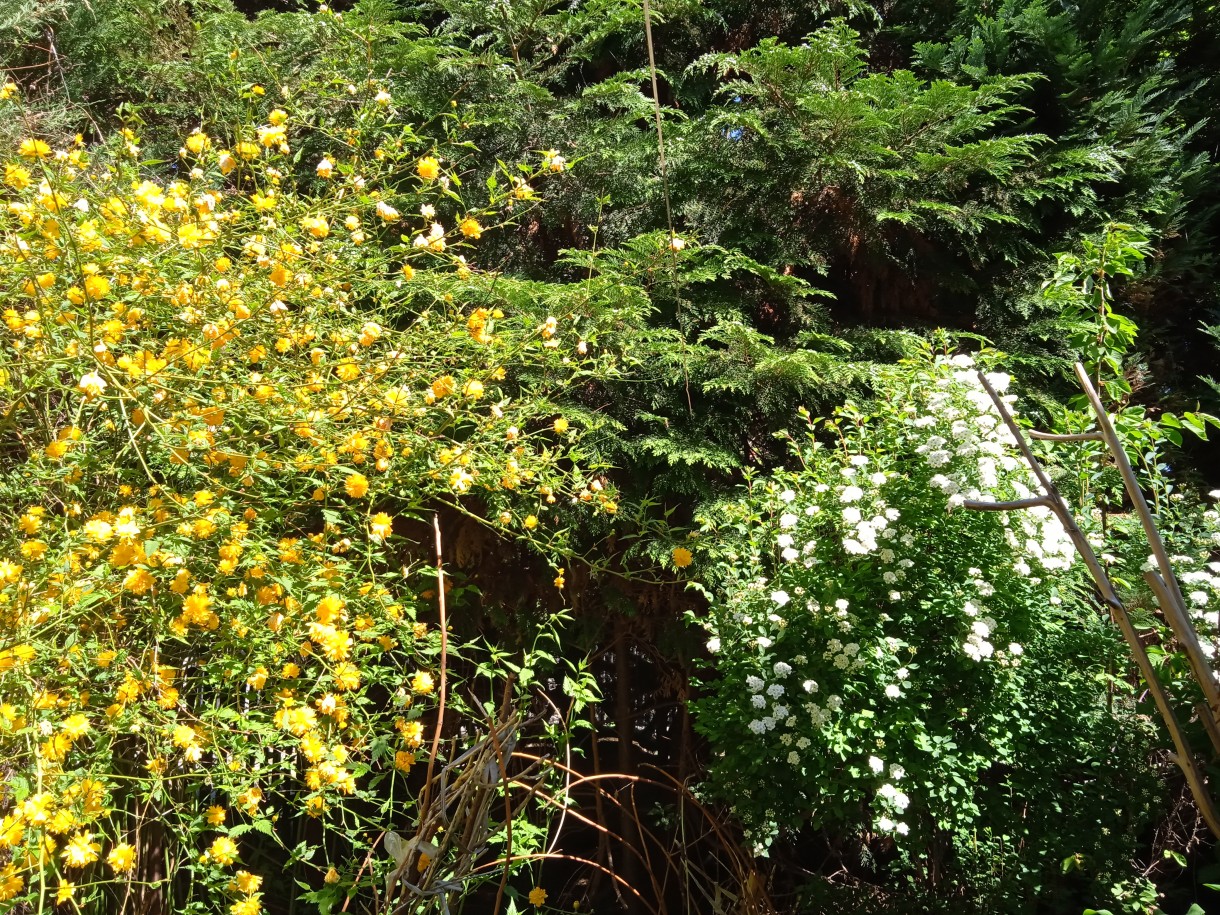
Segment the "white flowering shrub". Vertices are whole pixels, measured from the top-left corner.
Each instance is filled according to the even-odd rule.
[[[1115,742],[1128,741],[1119,756],[1140,758],[1138,733],[1106,711],[1100,678],[1108,659],[1122,657],[1121,645],[1094,608],[1076,598],[1079,577],[1070,540],[1049,511],[983,512],[963,507],[966,500],[1001,501],[1035,496],[1037,488],[968,357],[956,355],[889,370],[878,379],[878,401],[869,416],[849,408],[792,443],[798,468],[751,479],[741,498],[706,513],[697,551],[713,603],[702,624],[715,671],[696,706],[697,723],[716,755],[709,789],[729,802],[760,848],[782,831],[809,826],[848,834],[907,860],[988,842],[1014,838],[1047,857],[1080,844],[1064,812],[1067,791],[1095,792],[1081,836],[1096,835],[1099,807],[1124,830],[1139,814],[1120,773],[1079,782],[1065,767],[1089,767],[1114,755]],[[1055,814],[1046,849],[1013,814],[1009,796],[1015,787],[1061,793],[1045,800]],[[989,379],[1000,392],[1008,390],[1009,377],[994,373]]]

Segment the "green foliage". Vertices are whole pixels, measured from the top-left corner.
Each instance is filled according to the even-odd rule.
[[[1070,909],[1083,898],[1131,912],[1155,899],[1127,836],[1154,805],[1145,754],[1157,738],[1139,725],[1112,633],[1081,609],[1074,588],[1011,578],[996,588],[1023,654],[1018,664],[966,659],[941,604],[971,583],[965,547],[1003,567],[1012,557],[996,517],[944,512],[901,407],[921,401],[905,359],[939,380],[924,351],[930,327],[949,325],[958,342],[1003,345],[1007,369],[1028,380],[1026,407],[1067,432],[1088,428],[1067,367],[1082,358],[1099,384],[1188,574],[1211,576],[1212,520],[1198,518],[1183,469],[1214,421],[1204,410],[1215,328],[1216,138],[1218,7],[1179,0],[940,2],[657,0],[651,4],[660,97],[654,101],[640,0],[361,0],[336,11],[241,12],[228,0],[13,0],[0,10],[0,58],[17,92],[0,129],[4,151],[34,134],[87,158],[111,136],[123,181],[193,187],[195,160],[179,143],[197,129],[230,150],[280,105],[294,112],[292,146],[264,172],[242,168],[216,178],[216,189],[245,200],[278,184],[291,204],[263,228],[256,213],[234,219],[231,257],[256,233],[307,247],[298,218],[324,211],[336,249],[343,219],[361,215],[336,262],[310,268],[333,292],[316,323],[340,337],[372,320],[411,354],[410,383],[468,382],[477,355],[462,322],[484,310],[513,354],[502,380],[476,373],[504,412],[493,428],[470,419],[473,403],[445,393],[434,427],[420,419],[412,459],[437,477],[404,477],[397,504],[409,515],[440,499],[477,522],[539,547],[553,565],[586,563],[565,581],[582,630],[540,650],[577,671],[585,649],[619,645],[619,617],[646,617],[649,645],[678,682],[686,634],[654,579],[683,573],[688,545],[718,626],[730,601],[765,605],[758,574],[821,593],[849,584],[855,631],[888,649],[887,637],[922,647],[908,666],[920,711],[903,717],[877,696],[892,671],[875,658],[855,674],[860,713],[804,734],[835,749],[810,780],[785,781],[786,757],[735,760],[773,800],[738,804],[759,837],[782,822],[785,838],[818,835],[905,902],[910,881],[930,900],[955,891],[997,910]],[[882,572],[821,536],[814,570],[772,556],[778,492],[840,483],[849,451],[886,466],[885,500],[919,540],[919,606],[894,616]],[[1112,536],[1112,564],[1149,634],[1163,635],[1138,582],[1142,548],[1098,448],[1055,448],[1055,475],[1088,520]],[[92,365],[89,346],[54,362],[37,410],[20,407],[0,430],[25,436],[4,454],[4,492],[22,509],[40,502],[39,477],[12,469],[70,427],[57,406]],[[515,665],[518,689],[544,667],[511,654],[555,605],[554,568],[512,597],[484,595],[490,641],[462,658],[489,682]],[[160,447],[187,427],[130,442],[122,411],[108,430],[97,416],[71,459],[96,482],[108,455],[129,463],[115,485],[144,486],[136,454],[178,486],[197,480]],[[880,835],[878,797],[855,750],[877,735],[923,763],[907,838]],[[751,741],[734,703],[759,656],[739,656],[707,690],[703,714],[713,740],[741,749]],[[434,261],[408,282],[396,269],[431,244],[425,202],[444,226],[497,213],[476,244],[452,237],[467,261]],[[295,456],[292,425],[265,422],[265,408],[240,399],[229,426]],[[538,453],[529,507],[501,453],[509,425]],[[838,421],[795,443],[784,435],[797,403]],[[24,273],[2,303],[15,340],[29,331]],[[172,239],[145,257],[167,276],[199,267]],[[5,218],[15,225],[44,176],[5,190]],[[159,359],[179,308],[161,304],[146,349]],[[431,153],[449,184],[417,194],[415,163]],[[827,619],[801,618],[783,640],[836,638]],[[321,910],[340,903],[343,882],[305,889]],[[2,384],[16,402],[30,376],[5,365]],[[713,787],[736,786],[729,757],[711,763]],[[391,227],[371,214],[382,199],[407,215]],[[264,375],[291,390],[310,383],[275,366]],[[578,754],[581,745],[552,722],[545,737]],[[280,296],[260,274],[249,288],[259,303]],[[519,823],[521,841],[544,838],[542,820]],[[338,464],[306,481],[336,491]],[[315,172],[326,155],[347,191]],[[105,256],[99,265],[115,282],[130,271]],[[230,385],[249,365],[212,365]],[[455,461],[480,498],[454,489]],[[366,840],[339,830],[334,855]],[[1176,698],[1188,701],[1187,678],[1169,676]],[[682,541],[697,514],[710,530]],[[97,185],[76,195],[98,211]],[[659,170],[659,118],[669,165]],[[314,517],[305,498],[292,523]],[[1173,651],[1156,656],[1173,674]]]

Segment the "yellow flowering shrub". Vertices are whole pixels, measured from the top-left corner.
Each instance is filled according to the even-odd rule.
[[[443,150],[423,146],[371,87],[346,102],[338,122],[309,126],[286,103],[242,127],[185,137],[176,173],[139,162],[140,137],[129,131],[94,149],[29,138],[0,154],[5,186],[0,221],[0,493],[9,513],[0,536],[0,753],[10,785],[0,796],[0,902],[48,895],[80,904],[121,888],[170,894],[179,910],[259,913],[266,880],[285,892],[343,893],[384,880],[384,861],[362,868],[381,823],[410,822],[441,699],[436,576],[430,542],[411,534],[436,506],[451,506],[544,550],[560,551],[564,524],[556,509],[597,517],[615,512],[615,491],[583,463],[579,424],[557,416],[549,395],[598,370],[581,337],[558,320],[465,303],[462,289],[492,290],[496,278],[477,267],[477,241],[513,217],[524,187],[556,160],[527,162],[476,204],[459,197],[460,177]],[[314,163],[293,161],[302,145],[327,148]]]

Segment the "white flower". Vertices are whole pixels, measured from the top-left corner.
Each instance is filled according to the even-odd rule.
[[[891,684],[886,686],[885,693],[886,697],[892,699],[898,698],[901,694],[900,687],[896,684]]]
[[[746,679],[747,688],[752,692],[758,692],[762,690],[765,685],[765,681],[758,677],[750,674]]]
[[[890,777],[895,780],[901,780],[905,775],[905,769],[899,765],[892,765],[889,771]]]
[[[778,498],[785,503],[790,503],[794,501],[796,497],[795,491],[789,489],[782,492]]]
[[[895,831],[900,835],[905,836],[909,834],[909,827],[906,823],[900,822],[896,824]]]
[[[793,750],[788,754],[787,761],[790,765],[795,765],[799,764],[800,760],[800,756],[797,751]]]
[[[854,506],[848,506],[842,510],[842,516],[845,521],[851,524],[856,524],[860,522],[862,516],[860,510]]]
[[[886,816],[881,816],[877,822],[877,827],[880,832],[889,832],[893,831],[896,825],[895,822]]]
[[[901,667],[895,672],[895,676],[901,681],[905,681],[909,676],[909,669],[906,667]]]
[[[761,734],[765,731],[765,727],[761,721],[757,720],[752,720],[748,726],[751,731],[756,734]]]
[[[840,494],[840,501],[844,503],[849,503],[857,501],[863,497],[864,493],[862,489],[856,486],[846,486]]]
[[[788,563],[794,561],[800,557],[800,552],[790,546],[781,552],[781,558]]]
[[[819,686],[815,680],[810,679],[803,682],[802,687],[806,692],[811,694],[818,692]]]
[[[779,661],[774,664],[773,670],[776,676],[781,677],[786,677],[791,673],[792,669],[790,665],[783,661]]]
[[[782,548],[792,547],[794,540],[790,534],[785,533],[778,536],[777,539],[777,545]]]
[[[1015,657],[1021,656],[1023,653],[1023,647],[1018,643],[1013,642],[1008,645],[1009,654]]]
[[[1203,606],[1207,604],[1210,596],[1204,591],[1198,590],[1190,593],[1189,598],[1191,602],[1198,606]]]
[[[799,516],[789,513],[784,513],[779,520],[780,528],[792,528],[796,526],[799,520]]]
[[[883,772],[885,768],[885,762],[876,756],[870,756],[868,760],[868,764],[870,768],[874,773],[879,774]]]
[[[771,591],[770,598],[777,606],[782,607],[786,605],[790,600],[790,595],[785,591],[781,590]]]
[[[769,648],[773,643],[771,639],[765,636],[761,636],[756,639],[756,643],[760,648],[765,649]]]
[[[866,466],[869,462],[869,457],[862,455],[854,455],[850,458],[850,462],[853,466],[860,467]]]
[[[766,707],[767,704],[766,697],[759,693],[756,693],[751,696],[751,702],[753,707],[761,709]]]
[[[773,730],[776,723],[774,718],[770,716],[765,716],[762,720],[763,727],[767,730]]]
[[[784,694],[785,690],[783,685],[776,683],[767,687],[766,694],[775,699],[777,699]]]
[[[721,647],[721,640],[717,636],[707,641],[707,648],[709,652],[714,653],[718,652]]]

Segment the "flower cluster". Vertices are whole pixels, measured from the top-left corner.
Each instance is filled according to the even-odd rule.
[[[1072,547],[1057,519],[1045,511],[1004,513],[971,511],[963,503],[1023,499],[1037,490],[970,358],[956,355],[894,370],[883,378],[877,416],[848,413],[826,424],[839,444],[828,448],[815,425],[798,449],[801,469],[754,481],[740,501],[720,506],[704,518],[702,540],[720,597],[702,624],[719,677],[706,683],[696,720],[723,756],[713,781],[762,843],[777,829],[813,814],[822,824],[844,823],[899,839],[925,837],[936,823],[967,823],[970,811],[944,785],[973,783],[983,768],[1006,759],[1009,706],[1024,681],[1028,644],[1042,642],[1050,615],[1063,611]],[[991,374],[989,380],[999,392],[1008,389],[1008,376]]]
[[[140,139],[130,130],[98,149],[27,139],[2,166],[6,202],[0,214],[0,273],[5,279],[0,351],[0,397],[7,417],[5,503],[15,507],[0,539],[0,743],[11,789],[0,795],[0,903],[52,890],[59,901],[84,905],[111,881],[147,883],[189,866],[210,911],[221,897],[234,915],[261,912],[264,876],[241,869],[244,834],[325,836],[325,850],[300,875],[321,886],[357,879],[362,811],[414,804],[406,778],[423,750],[439,690],[436,570],[422,566],[404,529],[426,508],[443,504],[550,553],[559,550],[560,510],[608,517],[617,509],[615,490],[581,452],[582,425],[559,415],[548,396],[600,368],[576,315],[540,318],[480,304],[492,279],[474,264],[479,239],[512,217],[512,206],[534,198],[531,180],[567,168],[557,154],[515,169],[506,190],[467,206],[448,177],[453,160],[392,122],[388,94],[370,86],[345,125],[318,126],[277,107],[227,141],[200,129],[184,139],[178,176],[162,180],[139,159]],[[292,152],[345,136],[301,176],[293,175]],[[137,853],[158,820],[173,832],[152,862]],[[548,379],[532,396],[516,396],[518,376]]]

